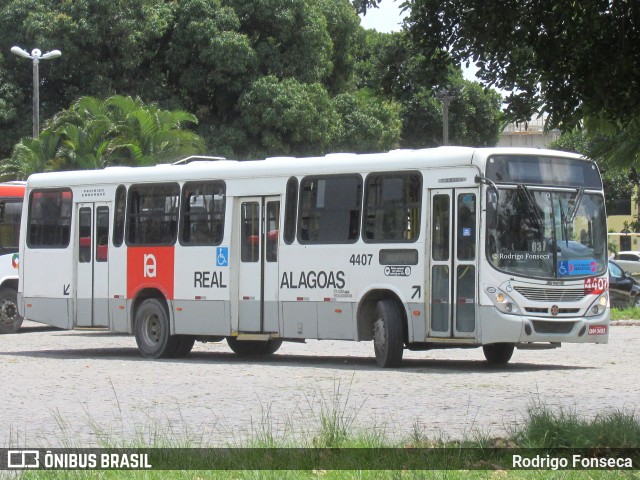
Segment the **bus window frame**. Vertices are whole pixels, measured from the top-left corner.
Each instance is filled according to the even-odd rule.
[[[56,249],[67,249],[71,243],[71,226],[73,222],[73,191],[69,188],[59,187],[61,188],[40,188],[34,189],[29,193],[27,214],[26,237],[25,242],[27,247],[34,250],[41,249],[45,250]],[[44,194],[58,193],[60,197],[60,215],[58,218],[58,222],[64,219],[68,221],[67,226],[66,239],[66,243],[59,243],[55,245],[47,245],[35,244],[31,243],[33,203],[34,196],[39,193]],[[62,216],[63,210],[63,205],[65,201],[63,194],[68,192],[68,216]],[[64,227],[64,224],[60,224],[59,227]]]
[[[418,241],[422,232],[423,192],[423,185],[424,185],[422,172],[418,170],[399,170],[395,171],[370,172],[364,179],[361,217],[362,223],[360,229],[360,235],[364,243],[371,244],[407,244],[414,243]],[[409,240],[403,239],[383,239],[379,240],[366,238],[366,212],[368,207],[367,203],[368,197],[368,183],[371,178],[376,176],[403,177],[409,177],[416,174],[419,179],[418,195],[417,206],[418,210],[417,215],[417,231],[415,237]],[[403,206],[404,209],[408,208],[406,203]]]
[[[131,184],[127,191],[127,205],[126,214],[125,237],[125,244],[129,247],[155,247],[176,246],[179,230],[181,194],[182,191],[179,182],[153,182],[151,183],[139,183]],[[168,187],[177,187],[177,204],[175,210],[175,229],[172,233],[170,241],[164,242],[151,242],[139,243],[131,242],[130,238],[131,230],[132,214],[130,210],[132,205],[131,198],[134,192],[137,192],[139,187],[149,187],[153,188]],[[140,213],[135,214],[139,217]]]
[[[215,180],[206,180],[187,181],[180,187],[180,200],[178,226],[178,241],[181,246],[186,247],[209,246],[218,246],[222,244],[224,240],[226,219],[227,193],[227,186],[225,181],[221,179]],[[221,185],[223,192],[223,198],[221,212],[222,217],[221,222],[222,231],[220,236],[219,241],[195,242],[192,241],[186,242],[183,235],[184,223],[186,218],[187,198],[185,198],[187,188],[195,185],[210,185],[213,189]],[[215,213],[215,209],[208,213]]]

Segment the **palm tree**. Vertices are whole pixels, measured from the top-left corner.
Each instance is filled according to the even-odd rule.
[[[37,138],[23,138],[14,148],[11,157],[2,161],[0,165],[0,179],[4,181],[9,180],[25,180],[29,175],[50,170],[50,166],[58,161],[57,153],[60,142],[60,136],[50,131],[45,131]]]
[[[190,154],[201,153],[205,150],[204,140],[193,132],[183,129],[183,125],[189,123],[197,124],[197,118],[189,112],[161,110],[155,105],[144,106],[139,100],[134,100],[129,97],[116,96],[107,100],[107,105],[118,113],[113,116],[118,118],[118,134],[112,143],[113,153],[120,156],[120,163],[132,165],[148,165],[173,161]]]
[[[24,139],[15,147],[11,157],[0,164],[0,177],[8,179],[25,178],[32,173],[50,170],[96,169],[111,165],[146,165],[173,161],[190,154],[203,153],[205,148],[204,140],[194,132],[184,129],[184,125],[197,123],[197,118],[188,112],[163,110],[153,104],[145,105],[141,100],[129,97],[115,96],[105,100],[87,96],[79,99],[67,110],[61,111],[48,121],[38,139]]]

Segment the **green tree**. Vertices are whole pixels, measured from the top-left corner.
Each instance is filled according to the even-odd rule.
[[[325,89],[319,83],[306,84],[290,78],[279,81],[275,76],[267,76],[256,81],[240,100],[239,105],[240,117],[238,123],[247,134],[248,141],[245,151],[241,151],[241,155],[259,157],[277,154],[288,155],[308,155],[326,152],[334,139],[339,118]],[[236,149],[241,149],[242,145],[237,145]]]
[[[344,93],[354,93],[354,58],[362,33],[357,15],[347,0],[186,0],[178,2],[158,2],[154,0],[79,0],[71,2],[46,2],[42,0],[7,0],[0,8],[0,38],[3,45],[18,45],[28,49],[37,46],[44,51],[57,48],[63,52],[62,58],[41,64],[41,118],[50,118],[84,95],[103,99],[116,95],[139,97],[145,102],[157,102],[162,109],[191,111],[199,118],[198,133],[205,137],[209,148],[218,150],[229,156],[242,156],[251,151],[262,151],[264,146],[243,120],[247,107],[240,102],[249,95],[259,79],[272,76],[283,82],[289,79],[324,90],[328,98]],[[0,141],[0,155],[7,156],[15,142],[30,131],[31,89],[31,72],[25,61],[5,52],[0,52]],[[299,145],[283,145],[283,151],[300,151]],[[322,143],[313,151],[322,152],[330,144]],[[312,147],[317,139],[312,137],[307,140]]]
[[[485,84],[513,92],[507,98],[507,112],[513,120],[526,121],[535,114],[548,112],[548,126],[568,131],[587,120],[587,124],[612,140],[610,146],[616,146],[625,140],[627,161],[637,159],[640,146],[637,127],[640,123],[640,92],[636,86],[640,74],[640,3],[630,0],[611,1],[591,0],[580,1],[562,0],[551,3],[545,0],[506,3],[498,0],[406,0],[405,4],[411,11],[405,24],[424,55],[436,69],[473,60],[479,68],[477,75]]]
[[[388,34],[367,31],[357,69],[361,88],[365,88],[380,97],[392,98],[401,105],[402,133],[400,146],[412,148],[442,145],[443,105],[434,94],[443,84],[462,93],[451,103],[449,110],[449,143],[473,146],[491,146],[497,143],[503,120],[500,111],[501,96],[493,90],[486,90],[476,83],[463,80],[461,70],[450,66],[440,71],[432,68],[429,61],[414,44],[409,36],[403,32]]]
[[[549,146],[555,149],[579,153],[592,158],[597,158],[597,163],[602,176],[607,211],[608,215],[617,214],[621,206],[628,208],[640,184],[640,176],[634,167],[629,168],[620,166],[617,162],[602,157],[598,158],[594,156],[601,148],[601,144],[603,140],[602,135],[590,133],[587,129],[575,129],[562,135]],[[640,231],[639,225],[633,225],[634,231]]]
[[[333,98],[332,103],[340,119],[337,137],[332,144],[332,151],[371,152],[386,151],[397,147],[401,133],[402,125],[400,117],[400,105],[394,102],[368,98],[365,94],[358,95],[348,94],[342,94]]]
[[[204,140],[193,132],[184,129],[184,125],[198,123],[194,116],[186,112],[162,110],[154,104],[146,105],[140,100],[129,97],[115,96],[104,101],[91,97],[82,97],[69,108],[59,113],[46,124],[44,130],[37,139],[25,138],[16,145],[10,158],[3,162],[0,171],[5,179],[24,178],[32,173],[53,170],[93,169],[113,165],[146,165],[174,161],[186,155],[204,152]]]
[[[29,138],[25,138],[15,145],[11,157],[5,160],[0,163],[0,180],[4,181],[9,180],[26,180],[30,174],[51,170],[51,165],[57,163],[57,153],[60,143],[60,137],[56,134],[49,131],[44,131],[37,139]]]

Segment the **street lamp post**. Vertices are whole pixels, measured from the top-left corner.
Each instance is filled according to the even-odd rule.
[[[38,138],[40,128],[39,125],[39,61],[42,60],[57,58],[61,56],[61,52],[58,50],[54,50],[42,54],[41,50],[34,48],[30,54],[25,50],[19,47],[15,46],[11,48],[11,52],[21,57],[31,59],[33,64],[33,138]]]
[[[454,89],[443,87],[436,93],[436,97],[440,99],[443,103],[443,141],[442,145],[446,147],[449,143],[449,131],[448,118],[449,106],[452,100],[457,99],[462,91],[461,89]]]

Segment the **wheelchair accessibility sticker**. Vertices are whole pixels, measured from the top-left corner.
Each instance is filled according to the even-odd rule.
[[[558,273],[560,276],[564,276],[591,275],[597,271],[597,264],[595,260],[585,259],[587,260],[578,260],[558,261]]]
[[[217,247],[216,252],[216,266],[220,266],[224,267],[228,266],[229,256],[228,247]]]

